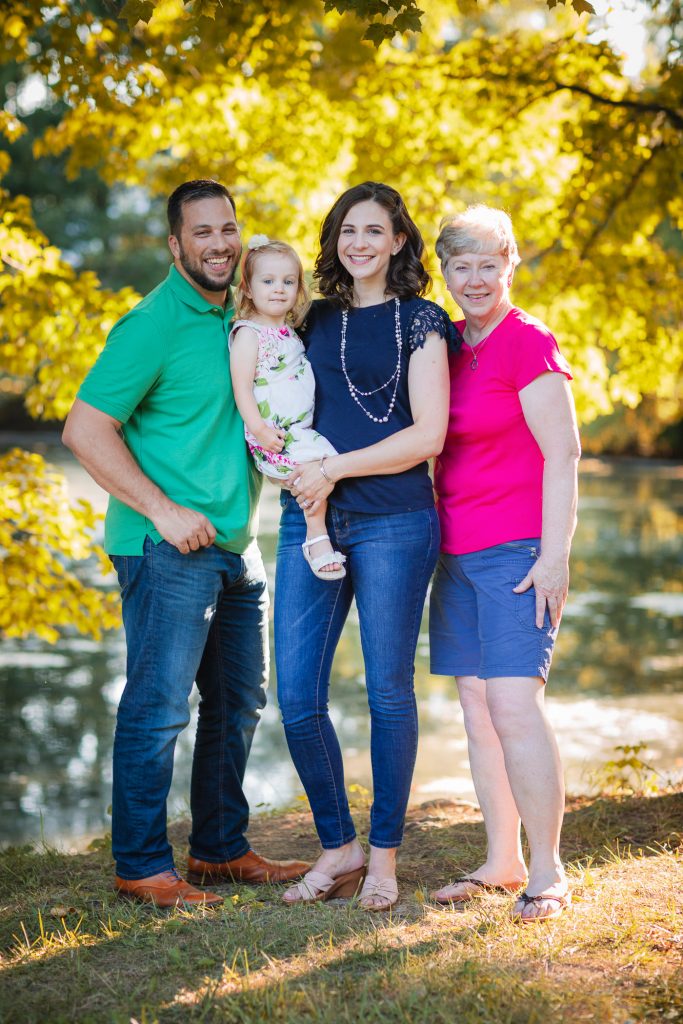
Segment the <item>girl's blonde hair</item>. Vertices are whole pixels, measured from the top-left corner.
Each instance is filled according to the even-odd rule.
[[[467,252],[501,254],[511,265],[513,269],[519,264],[520,259],[510,217],[502,210],[482,204],[476,204],[468,207],[463,213],[445,217],[441,222],[439,235],[436,244],[436,252],[444,272],[450,258]]]
[[[298,286],[295,306],[286,314],[286,321],[295,328],[303,322],[311,304],[310,294],[304,278],[303,266],[297,252],[287,243],[276,240],[266,239],[264,235],[264,241],[259,241],[246,249],[241,268],[241,278],[235,292],[235,314],[237,319],[248,319],[257,311],[249,294],[252,278],[257,260],[262,255],[273,254],[290,256],[297,267],[298,279]]]

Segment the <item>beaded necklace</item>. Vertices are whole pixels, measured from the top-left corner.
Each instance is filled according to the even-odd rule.
[[[345,354],[346,350],[346,337],[348,321],[348,311],[345,307],[342,311],[341,340],[341,348],[340,352],[342,369],[350,395],[369,419],[376,423],[385,423],[389,420],[395,404],[401,369],[401,359],[402,341],[400,317],[400,303],[399,298],[395,297],[395,310],[394,314],[395,328],[395,337],[397,349],[397,361],[396,366],[392,374],[385,383],[370,391],[362,391],[352,382],[347,371]],[[376,417],[365,408],[361,401],[361,397],[369,397],[389,387],[393,382],[393,390],[386,415],[382,417]]]

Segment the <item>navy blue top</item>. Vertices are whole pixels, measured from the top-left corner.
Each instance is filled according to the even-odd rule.
[[[400,375],[395,404],[388,422],[378,423],[370,419],[352,398],[341,366],[341,308],[327,299],[315,300],[304,325],[300,330],[316,380],[314,427],[341,453],[369,446],[413,424],[408,391],[408,363],[413,352],[424,345],[428,334],[436,332],[454,349],[459,345],[460,335],[442,308],[422,297],[399,300],[402,342]],[[363,392],[369,392],[385,383],[397,366],[394,298],[377,305],[349,309],[345,355],[347,372],[352,383]],[[428,462],[424,461],[405,472],[344,479],[337,483],[329,499],[330,503],[343,510],[372,513],[399,513],[431,507],[434,503],[432,484],[428,472]],[[359,396],[363,406],[378,419],[386,415],[393,392],[393,380],[389,386],[368,397]]]

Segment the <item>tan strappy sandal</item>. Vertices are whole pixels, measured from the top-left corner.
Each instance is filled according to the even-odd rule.
[[[381,878],[371,875],[367,875],[359,896],[361,909],[370,912],[380,912],[390,910],[398,900],[398,887],[396,879],[392,877]],[[361,903],[364,898],[377,898],[384,901],[379,905]]]
[[[282,898],[285,904],[297,905],[301,903],[324,902],[334,898],[353,898],[360,889],[366,874],[366,868],[365,866],[340,875],[334,878],[316,870],[311,870],[297,883],[288,889],[287,893],[296,892],[300,895],[296,900]]]

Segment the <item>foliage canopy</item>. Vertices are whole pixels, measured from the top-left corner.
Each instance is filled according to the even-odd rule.
[[[65,113],[34,145],[35,158],[64,153],[70,175],[91,167],[107,182],[138,186],[162,196],[186,178],[210,175],[231,184],[247,229],[288,239],[311,266],[319,223],[336,194],[353,182],[374,177],[399,187],[431,247],[442,215],[477,200],[505,207],[513,217],[523,258],[515,286],[515,300],[549,323],[574,367],[579,413],[584,423],[622,403],[635,408],[644,396],[659,402],[662,415],[674,415],[683,351],[681,273],[683,84],[680,50],[681,4],[649,0],[650,17],[659,27],[658,44],[637,80],[625,77],[619,55],[592,35],[590,20],[555,0],[539,28],[543,0],[432,2],[422,10],[410,3],[257,0],[246,4],[172,0],[57,0],[44,9],[24,0],[0,10],[4,59],[45,82]],[[4,194],[0,233],[0,367],[26,385],[26,404],[36,417],[63,417],[110,324],[136,301],[134,290],[106,291],[92,274],[76,272],[35,228],[26,198]],[[19,104],[0,113],[0,132],[10,141],[24,130]],[[0,152],[0,173],[7,169],[8,154]]]

